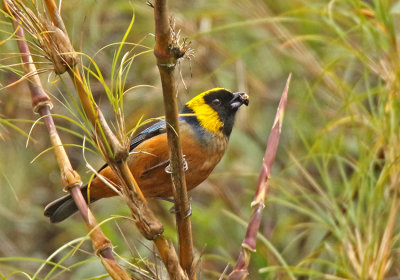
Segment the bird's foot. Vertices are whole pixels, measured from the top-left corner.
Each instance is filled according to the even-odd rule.
[[[173,214],[177,214],[179,212],[176,206],[174,199],[170,197],[156,197],[162,200],[170,202],[174,204],[169,210],[170,213]],[[186,218],[192,215],[192,208],[190,201],[189,203],[189,208],[184,218]],[[189,197],[189,202],[190,200],[191,202],[191,197]]]
[[[188,164],[185,158],[186,155],[184,155],[182,156],[183,164],[183,168],[185,172],[188,170]],[[169,174],[173,173],[172,172],[170,166],[170,164],[168,164],[165,169],[165,172]]]
[[[189,207],[187,212],[185,216],[183,217],[186,218],[187,218],[191,216],[192,214],[192,208],[191,203],[189,203]],[[176,214],[180,211],[176,208],[176,205],[175,205],[173,206],[169,209],[169,212],[172,214]]]

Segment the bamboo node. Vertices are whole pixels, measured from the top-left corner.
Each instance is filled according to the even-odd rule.
[[[244,242],[245,243],[241,243],[243,244],[241,245],[243,249],[253,252],[253,253],[256,252],[256,249],[254,248],[250,245]]]
[[[64,187],[64,191],[69,192],[70,192],[70,190],[76,187],[80,188],[82,186],[82,182],[79,182],[75,183],[68,185]]]
[[[176,64],[177,63],[158,63],[157,65],[162,68],[167,68],[169,70],[173,70],[175,68]]]
[[[254,208],[258,205],[261,204],[261,207],[262,209],[265,208],[265,204],[261,201],[259,200],[255,200],[257,201],[252,201],[250,206],[252,207],[250,208]]]
[[[47,106],[50,108],[50,111],[53,107],[53,105],[51,101],[49,100],[44,100],[46,101],[41,101],[37,103],[36,104],[33,108],[33,112],[37,114],[39,114],[39,110],[44,107]]]
[[[112,245],[111,247],[109,242],[106,242],[104,243],[97,248],[96,249],[95,254],[101,258],[103,257],[102,253],[108,249],[111,249],[112,251]]]

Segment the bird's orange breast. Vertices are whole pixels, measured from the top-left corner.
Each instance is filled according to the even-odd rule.
[[[166,170],[169,164],[169,151],[167,137],[165,133],[144,141],[134,149],[128,159],[128,164],[132,173],[143,193],[147,197],[163,197],[172,196],[172,187],[171,176]],[[221,135],[215,135],[211,137],[217,137],[209,140],[210,143],[200,143],[190,129],[184,127],[181,131],[181,141],[182,149],[187,165],[187,169],[185,172],[187,187],[190,190],[197,186],[207,178],[222,157],[227,145],[227,140],[225,136]],[[114,191],[97,177],[92,182],[90,188],[90,197],[95,199],[117,195]],[[112,171],[110,167],[107,167],[99,173],[118,187],[119,181],[116,176]]]

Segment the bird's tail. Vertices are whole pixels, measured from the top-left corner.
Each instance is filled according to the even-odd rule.
[[[71,195],[66,195],[52,202],[45,207],[44,214],[45,216],[49,217],[51,222],[54,223],[58,223],[64,220],[73,214],[78,211],[78,209]],[[81,190],[82,194],[86,201],[87,202],[88,201],[87,196],[87,186],[85,186],[81,188]],[[92,202],[96,201],[93,199],[91,199],[91,203]]]

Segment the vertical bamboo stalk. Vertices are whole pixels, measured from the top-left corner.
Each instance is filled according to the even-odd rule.
[[[155,28],[155,35],[156,41],[154,51],[157,60],[157,64],[160,74],[163,92],[164,104],[167,127],[167,131],[168,143],[170,148],[171,176],[173,184],[173,191],[175,206],[177,210],[176,219],[178,234],[180,258],[180,262],[190,279],[196,279],[193,267],[194,256],[193,255],[193,245],[191,225],[188,213],[190,209],[187,192],[181,145],[179,135],[178,107],[177,103],[175,81],[173,75],[177,58],[171,50],[173,49],[168,13],[167,0],[156,0],[154,4]]]

